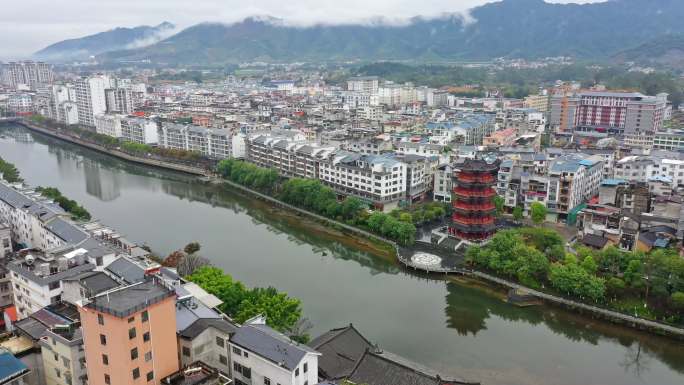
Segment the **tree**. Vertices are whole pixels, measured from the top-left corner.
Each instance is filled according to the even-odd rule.
[[[184,252],[187,254],[194,254],[198,252],[201,248],[201,246],[199,242],[195,241],[194,242],[188,243],[184,248]]]
[[[177,264],[177,271],[180,276],[187,276],[192,274],[200,268],[211,264],[207,258],[200,256],[196,254],[187,254],[180,259]]]
[[[497,216],[501,216],[504,210],[504,206],[505,202],[504,198],[498,195],[496,195],[493,200],[494,204],[496,208],[496,214]]]
[[[351,219],[357,216],[361,210],[363,210],[365,205],[361,200],[355,197],[346,197],[341,206],[341,215],[346,219]]]
[[[614,298],[620,296],[624,291],[626,287],[625,283],[622,279],[615,277],[610,277],[606,282],[606,288],[608,293]]]
[[[545,221],[547,213],[547,209],[545,205],[539,202],[533,202],[530,206],[530,216],[532,220],[535,224],[539,225]]]
[[[582,262],[581,267],[590,274],[596,274],[598,267],[596,263],[593,258],[594,257],[588,256],[587,255]]]
[[[523,219],[523,210],[521,207],[517,206],[513,209],[513,210],[512,214],[515,221],[519,221]]]
[[[672,294],[670,298],[671,304],[673,308],[679,311],[684,311],[684,292],[676,292]]]
[[[230,275],[224,274],[222,270],[218,268],[209,266],[203,266],[195,271],[190,275],[185,278],[201,287],[209,293],[214,295],[224,302],[219,308],[224,312],[231,316],[235,316],[239,310],[241,304],[246,298],[248,293],[243,284],[238,281],[234,281]]]
[[[250,291],[240,305],[239,310],[235,316],[235,320],[239,323],[243,323],[249,319],[260,314],[266,316],[266,323],[273,328],[282,332],[287,332],[293,328],[301,317],[302,313],[301,302],[297,299],[288,297],[286,293],[279,292],[272,286],[267,288],[256,288]]]

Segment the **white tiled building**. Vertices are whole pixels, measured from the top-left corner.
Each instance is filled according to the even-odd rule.
[[[165,148],[197,152],[208,157],[218,159],[223,159],[231,157],[232,147],[232,132],[226,129],[207,128],[198,126],[188,125],[183,125],[164,122],[158,130],[159,136],[159,146]]]

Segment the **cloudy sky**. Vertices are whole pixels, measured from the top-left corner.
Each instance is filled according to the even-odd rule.
[[[292,24],[303,25],[318,23],[350,23],[367,21],[381,16],[393,23],[418,15],[430,17],[446,13],[463,12],[470,8],[494,0],[271,0],[45,0],[2,0],[3,4],[0,16],[0,58],[10,59],[25,57],[49,44],[65,39],[79,37],[121,26],[155,25],[163,21],[169,21],[182,28],[202,21],[233,22],[253,15],[268,15],[283,19]],[[546,0],[550,2],[567,2],[586,3],[598,0]]]

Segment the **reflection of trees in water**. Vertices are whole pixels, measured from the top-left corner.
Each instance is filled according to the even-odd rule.
[[[401,270],[395,265],[371,254],[350,248],[338,242],[332,241],[316,232],[293,228],[287,217],[279,215],[273,215],[271,211],[258,206],[252,199],[236,193],[220,186],[209,185],[198,183],[187,183],[162,180],[162,190],[166,193],[190,201],[195,201],[209,204],[213,207],[220,207],[228,209],[237,214],[242,213],[247,214],[255,225],[265,225],[268,231],[276,235],[287,234],[289,241],[299,245],[310,245],[314,253],[321,255],[331,255],[336,258],[355,261],[363,266],[370,268],[373,274],[384,273],[397,274]]]
[[[510,304],[480,289],[465,286],[452,282],[447,282],[446,310],[447,326],[454,329],[461,335],[476,334],[487,329],[487,320],[493,316],[512,322],[524,322],[534,325],[543,324],[555,333],[575,342],[582,342],[597,345],[602,339],[617,343],[626,348],[625,356],[621,365],[626,371],[630,371],[637,376],[647,371],[652,357],[656,357],[673,370],[684,373],[684,360],[682,342],[646,334],[587,318],[557,309],[545,307],[535,307],[521,308]]]

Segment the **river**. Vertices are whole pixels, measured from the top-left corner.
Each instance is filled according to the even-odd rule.
[[[134,165],[85,149],[27,132],[22,127],[6,125],[0,128],[0,156],[16,165],[28,184],[58,187],[67,196],[79,202],[101,221],[115,228],[131,240],[150,245],[157,254],[165,255],[191,241],[198,241],[202,244],[201,254],[233,276],[251,286],[273,286],[302,300],[305,315],[314,323],[312,335],[351,323],[371,340],[384,348],[441,371],[492,385],[631,385],[635,384],[680,385],[684,382],[684,344],[583,317],[552,307],[517,308],[502,301],[501,294],[486,287],[449,280],[431,279],[407,273],[392,261],[342,243],[311,225],[302,224],[260,203],[219,187],[200,184],[190,177]]]

